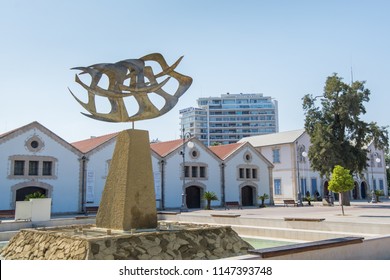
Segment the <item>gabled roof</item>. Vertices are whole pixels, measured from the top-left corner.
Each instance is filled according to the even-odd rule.
[[[72,151],[73,153],[77,154],[81,154],[80,150],[73,146],[62,138],[38,122],[34,121],[26,125],[2,134],[0,136],[0,144],[13,138],[32,129],[37,129],[51,138],[61,145]]]
[[[19,129],[15,129],[1,134],[0,135],[0,139],[7,136],[7,135],[11,134],[15,131]]]
[[[261,135],[259,135],[243,138],[237,142],[240,142],[238,143],[244,142],[248,142],[250,143],[255,147],[267,146],[274,145],[292,143],[294,142],[301,136],[305,133],[305,129],[301,129],[297,130],[283,132]]]
[[[160,156],[163,157],[167,156],[169,154],[183,145],[183,140],[181,139],[177,139],[175,140],[167,141],[163,142],[151,143],[150,146],[152,150]]]
[[[224,160],[230,156],[232,154],[243,146],[244,146],[246,142],[241,142],[243,143],[235,143],[223,145],[213,146],[209,146],[209,149],[221,159]]]
[[[79,150],[84,153],[87,153],[100,146],[112,139],[116,137],[118,134],[118,132],[114,133],[96,137],[92,137],[88,139],[75,142],[74,142],[70,144]]]

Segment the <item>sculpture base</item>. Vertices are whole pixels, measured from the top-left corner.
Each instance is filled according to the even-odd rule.
[[[96,223],[97,227],[115,229],[127,231],[133,229],[145,229],[157,227],[157,217],[153,174],[152,169],[151,156],[148,131],[130,129],[123,131],[117,136],[117,140],[108,175],[96,219]]]
[[[247,254],[249,249],[254,248],[244,241],[228,226],[215,226],[173,223],[161,225],[159,230],[149,231],[137,231],[133,233],[107,229],[96,228],[92,226],[75,226],[39,229],[26,229],[22,230],[10,240],[9,244],[4,248],[1,254],[4,259],[8,260],[167,260],[218,259]]]

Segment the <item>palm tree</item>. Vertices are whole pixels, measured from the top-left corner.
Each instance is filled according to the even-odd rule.
[[[261,200],[261,204],[260,206],[261,208],[265,207],[265,205],[264,201],[269,198],[268,194],[264,193],[264,194],[259,196],[258,198]]]
[[[204,198],[207,202],[206,210],[211,210],[211,201],[219,200],[218,199],[218,198],[216,194],[214,192],[206,191],[203,195],[203,200]]]

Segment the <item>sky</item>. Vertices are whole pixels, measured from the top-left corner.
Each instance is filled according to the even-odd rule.
[[[87,93],[74,81],[76,72],[71,67],[92,65],[98,63],[113,63],[125,59],[138,58],[151,53],[162,53],[168,64],[172,64],[181,56],[185,56],[175,71],[193,77],[193,83],[174,108],[159,118],[135,122],[135,128],[149,130],[150,139],[165,141],[180,138],[179,109],[196,106],[196,100],[201,97],[218,96],[227,93],[262,93],[277,100],[279,107],[279,132],[303,128],[304,118],[302,107],[302,97],[306,94],[321,95],[327,77],[336,73],[348,83],[352,80],[366,81],[365,87],[371,90],[370,101],[365,104],[368,113],[362,118],[368,122],[375,121],[382,127],[390,124],[389,111],[390,97],[388,83],[390,76],[390,19],[388,15],[390,1],[369,0],[365,1],[349,0],[312,1],[308,0],[244,0],[240,1],[218,0],[150,0],[146,1],[120,0],[103,1],[99,0],[12,0],[0,0],[0,134],[37,121],[67,141],[72,142],[131,128],[131,123],[112,123],[97,121],[84,116],[80,112],[87,113],[70,94],[68,88],[82,99]]]

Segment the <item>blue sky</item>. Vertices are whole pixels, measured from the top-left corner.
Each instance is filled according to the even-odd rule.
[[[179,137],[179,110],[196,104],[196,99],[200,97],[215,96],[225,93],[262,93],[278,100],[280,132],[302,128],[304,118],[301,98],[308,93],[321,95],[326,78],[336,72],[348,83],[351,79],[351,67],[354,80],[364,80],[371,91],[371,101],[366,104],[367,114],[363,117],[367,121],[375,121],[382,126],[389,125],[388,109],[390,102],[388,82],[390,75],[390,16],[390,1],[347,1],[261,0],[226,1],[218,0],[110,1],[88,1],[0,0],[0,96],[0,134],[36,120],[69,142],[130,128],[128,123],[109,123],[92,120],[82,115],[83,109],[68,92],[68,87],[79,96],[86,94],[74,81],[75,72],[69,68],[104,62],[114,62],[130,58],[138,58],[150,53],[160,52],[170,65],[183,55],[185,56],[176,71],[193,77],[193,84],[172,110],[160,118],[137,122],[136,128],[149,130],[151,139],[170,140]]]

